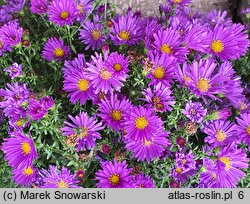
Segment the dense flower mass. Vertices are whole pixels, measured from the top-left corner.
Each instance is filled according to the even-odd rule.
[[[241,19],[231,18],[226,11],[214,10],[207,13],[195,10],[191,0],[169,0],[159,5],[159,16],[146,16],[144,12],[131,7],[117,14],[113,4],[99,0],[5,0],[0,2],[0,165],[0,187],[63,188],[218,188],[248,187],[250,178],[249,170],[250,140],[250,108],[249,29],[249,8],[244,9],[236,17]]]

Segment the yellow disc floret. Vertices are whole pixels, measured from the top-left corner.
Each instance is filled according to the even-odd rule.
[[[29,144],[30,143],[24,142],[23,141],[21,148],[23,152],[22,153],[26,155],[30,154],[31,150],[31,148]]]
[[[165,53],[170,54],[172,53],[172,48],[167,44],[163,44],[160,49],[161,49],[161,51]]]
[[[110,184],[112,184],[114,186],[118,185],[120,182],[120,176],[119,175],[115,173],[115,174],[110,175],[109,180]]]
[[[81,79],[77,82],[77,86],[80,91],[84,91],[88,90],[89,86],[89,82],[85,79]]]
[[[61,19],[66,20],[68,18],[69,14],[67,11],[63,11],[63,13],[62,11],[60,15]]]
[[[119,35],[119,36],[122,40],[126,40],[126,41],[130,39],[130,33],[128,31],[124,30],[120,32]]]
[[[231,162],[230,158],[226,157],[220,157],[219,160],[223,163],[225,164],[225,169],[228,170],[231,168]]]
[[[115,121],[120,121],[122,117],[122,112],[119,110],[112,110],[110,114],[110,117]]]
[[[145,117],[141,116],[137,118],[136,117],[135,124],[136,128],[140,130],[141,130],[145,129],[148,125],[148,121]]]
[[[209,80],[205,78],[200,78],[202,79],[199,79],[197,84],[196,87],[202,92],[207,92],[211,85],[210,86],[210,81]]]
[[[211,48],[215,53],[219,53],[223,51],[224,49],[224,44],[219,40],[214,40],[211,45]]]
[[[57,48],[55,48],[54,53],[55,57],[60,58],[60,57],[64,57],[64,53],[65,54],[63,49],[59,47]]]

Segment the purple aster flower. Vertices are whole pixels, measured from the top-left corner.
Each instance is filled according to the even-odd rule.
[[[0,37],[4,43],[5,44],[11,46],[15,46],[21,42],[22,38],[23,29],[22,29],[16,21],[12,21],[3,25],[0,29]]]
[[[62,39],[61,38],[57,38],[53,37],[55,38],[49,38],[47,42],[45,43],[44,48],[42,54],[43,58],[50,62],[53,60],[56,60],[60,61],[66,58],[70,52],[69,47],[64,45],[64,43]]]
[[[231,144],[220,149],[220,151],[218,154],[218,158],[214,161],[210,159],[205,159],[204,164],[204,169],[202,173],[200,175],[200,187],[203,187],[208,188],[206,187],[215,188],[229,188],[236,187],[237,183],[239,182],[241,178],[245,177],[245,173],[239,169],[244,168],[248,168],[248,161],[246,152],[242,149],[237,149],[237,148],[233,142],[232,144]]]
[[[153,84],[157,84],[160,82],[166,85],[167,86],[169,86],[169,83],[172,82],[175,77],[175,74],[177,70],[177,62],[175,58],[173,57],[169,57],[166,55],[161,55],[158,53],[153,52],[149,52],[148,56],[150,60],[153,64],[152,71],[146,77],[151,79],[150,85]]]
[[[75,118],[70,115],[67,116],[71,119],[71,121],[74,123],[70,123],[66,121],[64,122],[66,126],[62,128],[61,128],[63,136],[68,136],[73,134],[78,136],[77,142],[78,144],[77,151],[88,149],[92,149],[91,148],[96,146],[95,140],[101,138],[100,132],[96,132],[105,129],[104,128],[100,122],[99,124],[95,117],[88,117],[87,113],[84,112],[75,117]]]
[[[128,12],[125,16],[117,16],[113,22],[113,26],[111,30],[110,36],[115,45],[120,45],[125,44],[129,45],[138,44],[143,40],[144,36],[145,23],[143,19],[139,17],[135,16],[134,16],[132,12]]]
[[[218,94],[222,94],[225,90],[225,88],[222,83],[229,79],[220,72],[216,73],[215,72],[217,66],[218,65],[211,60],[212,59],[206,59],[208,60],[201,60],[198,62],[194,61],[190,68],[189,69],[190,73],[188,75],[190,78],[191,84],[189,81],[189,87],[187,88],[191,89],[191,93],[195,94],[197,98],[198,97],[203,96],[207,96],[214,99],[219,99],[214,95]]]
[[[181,5],[190,4],[191,2],[191,0],[168,0],[169,3],[174,4]]]
[[[111,150],[109,145],[107,144],[103,144],[101,147],[101,152],[104,154],[108,155],[110,153],[110,149]]]
[[[197,102],[188,102],[190,103],[186,103],[185,108],[182,112],[185,116],[191,120],[191,122],[203,123],[202,122],[202,121],[204,117],[207,113],[207,109],[204,109],[201,103]]]
[[[18,168],[13,169],[12,173],[13,175],[13,177],[12,177],[16,184],[20,185],[24,187],[29,187],[34,179],[35,179],[37,175],[37,171],[33,165],[28,165],[26,166],[22,166]]]
[[[43,186],[42,184],[41,188],[80,188],[77,185],[78,180],[77,182],[76,176],[75,174],[71,174],[69,170],[65,167],[63,166],[61,171],[55,166],[50,165],[48,171],[43,169],[40,172],[41,177],[42,175],[43,181]]]
[[[6,0],[7,3],[10,11],[12,12],[16,12],[16,13],[22,10],[25,5],[26,1],[27,0]]]
[[[179,182],[178,182],[174,180],[172,180],[169,185],[170,188],[180,188],[180,186]]]
[[[197,51],[206,52],[209,46],[209,39],[207,36],[209,32],[207,28],[205,26],[198,24],[196,24],[190,28],[185,36],[185,42],[187,47]]]
[[[145,175],[145,177],[143,173],[140,174],[134,177],[132,182],[133,188],[155,188],[155,186],[152,180],[149,175]]]
[[[43,104],[46,109],[49,109],[53,107],[55,103],[54,99],[50,96],[45,96],[40,99],[40,103]]]
[[[153,37],[154,33],[155,33],[162,28],[161,24],[155,19],[149,19],[146,24],[145,31],[145,47],[150,50],[154,49],[152,45],[153,45],[154,41],[154,35]]]
[[[147,88],[143,93],[145,97],[145,99],[141,99],[147,102],[153,106],[155,110],[161,112],[165,112],[166,110],[171,111],[172,109],[171,105],[172,107],[175,103],[173,95],[172,97],[172,92],[169,87],[164,85],[164,84],[159,83],[153,87],[153,91],[152,92],[151,88]]]
[[[146,160],[148,164],[152,160],[161,157],[164,150],[165,150],[164,147],[168,147],[168,149],[171,145],[170,141],[167,138],[169,134],[169,132],[165,133],[161,130],[158,131],[157,128],[154,133],[151,134],[151,136],[148,136],[148,139],[144,138],[139,140],[135,140],[132,138],[128,138],[126,141],[126,148],[134,153],[134,157],[137,158],[137,162]]]
[[[154,46],[157,51],[163,54],[165,54],[169,56],[172,56],[176,58],[178,62],[182,62],[186,60],[186,55],[188,54],[188,50],[183,46],[182,45],[183,42],[180,39],[181,36],[180,35],[177,30],[170,28],[166,28],[165,30],[163,29],[159,30],[158,32],[154,34],[155,41],[154,42]]]
[[[210,115],[212,120],[220,120],[227,119],[232,116],[232,112],[230,108],[223,108],[223,109],[216,111],[211,114]]]
[[[7,83],[7,88],[4,90],[0,90],[1,94],[3,98],[2,103],[0,100],[0,108],[3,108],[6,117],[14,118],[17,117],[17,118],[24,117],[26,116],[24,108],[25,105],[29,99],[30,95],[30,91],[27,88],[25,84],[21,84],[20,86],[17,82],[15,84],[11,84]]]
[[[223,84],[224,88],[225,87],[224,93],[225,99],[226,97],[235,108],[238,108],[239,104],[241,106],[241,104],[240,103],[244,101],[245,99],[245,97],[243,93],[243,89],[241,86],[241,79],[240,77],[236,75],[235,71],[233,68],[231,63],[226,61],[222,63],[219,71],[222,75],[226,77],[227,79]]]
[[[182,137],[177,137],[176,142],[180,147],[186,146],[185,145],[186,143],[186,139]]]
[[[73,104],[76,104],[79,100],[81,104],[85,104],[85,103],[93,93],[92,85],[89,78],[87,77],[85,65],[85,60],[84,55],[78,55],[78,57],[71,61],[67,61],[65,62],[63,70],[64,74],[64,85],[63,90],[68,93],[69,93],[68,96]]]
[[[233,24],[233,25],[229,27],[225,27],[222,25],[216,25],[214,29],[210,33],[208,37],[209,37],[210,41],[210,47],[208,51],[212,54],[219,57],[222,60],[235,59],[240,58],[240,56],[245,54],[249,45],[249,43],[248,36],[244,30],[244,26],[243,26],[239,24]]]
[[[105,98],[103,101],[102,99],[99,105],[99,109],[98,109],[100,113],[98,114],[106,124],[116,131],[118,131],[121,127],[121,125],[124,119],[124,114],[130,111],[131,105],[132,105],[130,101],[124,97],[122,99],[118,99],[118,97],[116,94],[112,94],[110,98],[110,99]]]
[[[13,79],[21,75],[22,75],[22,65],[18,65],[17,63],[13,63],[10,67],[4,69],[4,71],[8,72],[11,78],[12,79]]]
[[[26,118],[18,117],[12,117],[11,119],[10,117],[9,124],[9,132],[12,132],[10,133],[11,135],[13,131],[13,133],[15,132],[19,132],[23,131],[23,129],[29,125],[29,123]]]
[[[138,107],[134,107],[130,109],[132,110],[124,116],[124,129],[125,129],[127,133],[125,137],[128,139],[133,140],[138,140],[143,141],[144,139],[151,140],[152,135],[154,135],[156,131],[163,132],[164,132],[163,123],[163,121],[155,114],[153,109],[151,108],[146,108],[139,106]]]
[[[92,56],[92,61],[91,63],[87,63],[88,68],[87,69],[87,77],[91,80],[94,90],[95,88],[95,93],[104,92],[102,93],[107,94],[108,92],[112,93],[113,92],[113,88],[118,91],[119,91],[123,84],[124,83],[120,82],[125,80],[121,77],[117,77],[119,76],[114,77],[114,73],[115,71],[114,69],[110,70],[106,64],[106,60],[108,59],[103,60],[101,54],[99,56],[96,52],[96,57]]]
[[[240,141],[241,141],[246,144],[248,145],[248,149],[250,150],[250,113],[243,113],[245,114],[241,114],[240,117],[238,117],[236,118],[238,125],[236,128]]]
[[[250,39],[249,41],[247,30],[244,25],[240,24],[233,24],[232,27],[227,28],[230,29],[231,33],[233,37],[236,42],[236,47],[234,48],[236,53],[234,54],[237,55],[236,58],[239,58],[247,53],[249,45],[250,45]],[[232,59],[234,59],[233,57]]]
[[[208,135],[205,139],[205,141],[214,147],[223,146],[230,144],[235,141],[237,141],[238,138],[236,130],[236,125],[228,121],[222,120],[216,120],[218,121],[213,121],[206,125],[202,132],[206,133]]]
[[[97,50],[101,47],[105,40],[105,35],[103,34],[103,30],[102,23],[98,15],[95,15],[93,19],[93,22],[89,20],[85,22],[81,29],[80,30],[80,37],[79,37],[85,45],[87,45],[88,46],[84,49],[87,50],[90,48],[93,50]]]
[[[38,157],[34,144],[34,142],[31,135],[28,137],[20,132],[14,132],[16,133],[12,133],[11,137],[4,139],[4,143],[2,145],[2,150],[5,154],[5,159],[11,167],[15,168],[19,168],[21,166],[27,166],[32,164],[33,160],[38,158]]]
[[[175,165],[172,171],[172,177],[177,179],[180,183],[185,183],[191,177],[194,175],[196,168],[196,163],[194,159],[194,155],[193,155],[192,151],[187,152],[189,153],[184,153],[180,151],[178,152],[177,152],[175,156],[176,156],[175,161]]]
[[[13,19],[13,17],[10,11],[9,10],[8,6],[6,4],[5,6],[1,6],[0,9],[0,25],[3,24],[7,23],[8,22]]]
[[[232,23],[232,19],[228,17],[227,11],[215,10],[211,11],[211,12],[207,14],[207,18],[209,22],[210,21],[213,26],[216,25],[218,25],[231,26],[233,22]]]
[[[31,4],[30,9],[32,13],[35,13],[40,15],[46,13],[48,9],[48,0],[31,0],[30,3]]]
[[[86,68],[86,64],[85,55],[83,54],[78,54],[77,57],[70,61],[65,61],[64,65],[63,72],[65,75],[69,74],[69,75],[76,69],[80,71],[85,70]]]
[[[55,23],[56,25],[61,26],[68,25],[72,25],[75,21],[77,17],[78,12],[76,2],[75,0],[56,0],[51,2],[48,8],[48,12],[47,13],[49,17],[49,20]]]
[[[169,21],[170,26],[171,24],[171,29],[175,30],[179,33],[180,37],[180,41],[181,40],[185,39],[183,38],[190,28],[191,26],[192,28],[192,23],[187,16],[178,14],[175,16],[170,16]]]
[[[249,7],[242,9],[240,13],[243,14],[250,14],[250,5]]]
[[[132,168],[128,168],[125,160],[122,162],[117,162],[115,159],[114,162],[109,161],[101,163],[101,165],[102,169],[98,170],[96,173],[95,181],[96,180],[99,182],[95,185],[99,188],[128,188],[132,187],[131,182],[132,177],[128,174],[130,174],[132,170]]]
[[[180,65],[178,68],[177,77],[178,82],[183,86],[190,88],[193,82],[191,78],[193,77],[192,74],[192,70],[188,63],[183,63],[182,67],[182,69]]]
[[[78,11],[78,15],[77,20],[81,22],[84,21],[87,15],[91,10],[93,5],[93,0],[77,0],[76,2]]]
[[[0,34],[0,56],[3,56],[5,52],[6,51],[11,52],[11,49],[10,44],[8,44],[4,41],[2,36]]]
[[[128,75],[129,69],[128,71],[129,61],[129,57],[127,57],[125,58],[124,54],[118,54],[118,52],[112,52],[109,56],[107,60],[106,61],[106,66],[107,66],[109,70],[113,70],[114,71],[113,76],[122,79],[122,81],[125,81]]]
[[[41,119],[44,118],[47,113],[47,107],[46,109],[45,104],[41,103],[41,102],[34,99],[33,99],[29,101],[27,112],[26,112],[27,114],[30,118],[30,120],[36,120],[36,121]]]

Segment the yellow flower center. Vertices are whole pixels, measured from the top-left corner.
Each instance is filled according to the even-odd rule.
[[[98,99],[100,100],[104,100],[105,98],[105,94],[101,92],[102,93],[98,93]]]
[[[110,114],[110,117],[115,121],[120,121],[122,117],[122,112],[119,110],[112,110]]]
[[[185,158],[184,160],[183,158],[181,161],[181,164],[185,164],[186,162]]]
[[[224,44],[219,40],[214,40],[211,45],[211,48],[215,53],[219,53],[223,51],[224,49]]]
[[[202,79],[199,79],[197,84],[196,87],[202,92],[207,92],[211,85],[210,84],[209,80],[205,78],[200,78]]]
[[[120,176],[119,175],[115,173],[115,174],[110,175],[109,179],[110,183],[111,184],[115,186],[119,184],[120,182]]]
[[[138,117],[135,121],[135,124],[136,128],[141,130],[145,129],[148,125],[148,120],[144,117],[140,116],[142,117]]]
[[[94,40],[97,40],[101,38],[102,34],[98,29],[93,30],[91,31],[91,35]]]
[[[121,64],[118,63],[114,65],[114,69],[117,71],[120,71],[122,68]]]
[[[100,77],[104,80],[108,80],[112,77],[112,73],[107,70],[108,69],[102,68],[104,69],[101,69],[100,73]]]
[[[130,33],[128,31],[124,30],[120,32],[119,35],[119,36],[122,40],[126,40],[126,41],[130,39]]]
[[[189,82],[191,81],[191,78],[187,76],[183,76],[184,81],[188,83]]]
[[[16,121],[16,125],[20,127],[23,125],[23,120],[19,119],[21,120]]]
[[[154,71],[153,76],[155,77],[153,78],[160,79],[164,78],[165,74],[165,71],[163,67],[162,66],[158,66]]]
[[[216,178],[216,174],[215,173],[211,173],[211,175],[215,181]]]
[[[83,139],[88,135],[88,129],[85,125],[82,129],[82,131],[80,135],[80,138]]]
[[[64,55],[64,50],[62,48],[58,47],[59,48],[55,48],[54,53],[54,55],[58,58],[65,56]]]
[[[181,0],[173,0],[174,3],[181,3],[183,1]]]
[[[167,44],[163,44],[160,49],[161,49],[161,51],[168,54],[172,54],[172,48]]]
[[[21,148],[23,151],[22,153],[26,155],[30,154],[31,150],[31,149],[30,145],[26,142],[23,142]]]
[[[25,168],[23,171],[23,173],[27,176],[29,176],[33,174],[34,172],[32,168],[30,167],[32,166],[28,166],[28,168]]]
[[[158,97],[152,97],[153,104],[154,103],[160,103],[160,98]]]
[[[179,167],[177,168],[175,169],[177,170],[175,170],[177,174],[181,174],[182,173],[182,169]]]
[[[250,137],[250,124],[247,128],[247,133]]]
[[[226,135],[224,131],[220,130],[216,133],[216,137],[217,141],[222,142],[226,139]]]
[[[0,38],[0,49],[4,48],[3,47],[3,42]]]
[[[67,11],[63,11],[63,13],[62,11],[60,15],[61,19],[66,20],[68,18],[69,14]]]
[[[149,147],[151,145],[151,141],[150,141],[146,139],[144,139],[144,146]]]
[[[190,110],[190,114],[195,115],[196,115],[196,110],[192,108]]]
[[[61,179],[60,180],[57,184],[58,188],[68,188],[68,184],[66,183]]]
[[[225,169],[228,170],[231,168],[231,162],[230,158],[226,157],[220,157],[219,160],[225,164]]]
[[[77,84],[77,88],[78,87],[80,91],[84,91],[88,90],[89,86],[89,82],[85,79],[80,79]]]

